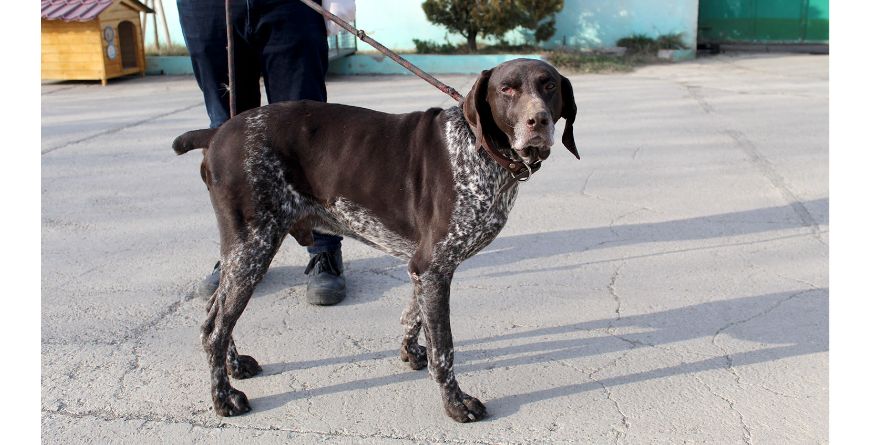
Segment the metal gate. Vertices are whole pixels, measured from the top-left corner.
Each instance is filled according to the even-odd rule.
[[[737,43],[750,42],[773,43],[827,43],[829,38],[829,0],[699,0],[698,43]]]

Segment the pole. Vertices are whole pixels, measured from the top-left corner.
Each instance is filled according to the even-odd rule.
[[[159,54],[159,39],[158,32],[157,15],[155,12],[152,16],[152,20],[154,35],[154,48]]]
[[[229,100],[230,118],[234,117],[237,113],[236,106],[235,80],[233,48],[233,26],[230,7],[230,0],[225,0],[226,25],[227,41],[228,69],[228,84],[227,88],[229,95]]]
[[[141,11],[140,15],[141,25],[141,29],[143,34],[145,33],[146,27],[147,13]],[[149,7],[150,7],[150,1],[152,0],[145,0],[145,5]],[[144,39],[147,36],[143,36]]]
[[[163,6],[163,0],[156,0],[157,6],[157,10],[160,15],[164,30],[164,34],[166,39],[166,46],[167,50],[171,49],[172,45],[167,19],[165,13]]]

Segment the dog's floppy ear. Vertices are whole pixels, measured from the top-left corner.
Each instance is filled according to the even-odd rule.
[[[562,115],[566,120],[566,126],[563,134],[562,141],[565,147],[578,159],[580,159],[575,142],[573,132],[573,125],[575,121],[577,112],[577,108],[571,83],[565,76],[561,76],[561,95],[563,107]]]
[[[481,144],[491,148],[490,141],[483,129],[483,121],[486,120],[484,116],[489,114],[489,106],[486,100],[488,84],[492,71],[484,69],[462,104],[463,113],[471,129],[475,136],[479,148]]]

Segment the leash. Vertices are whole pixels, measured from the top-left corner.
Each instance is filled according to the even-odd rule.
[[[226,29],[227,45],[228,80],[227,88],[229,95],[229,103],[230,117],[232,118],[237,114],[236,105],[236,98],[234,65],[233,46],[233,24],[231,18],[230,0],[225,0]]]
[[[344,20],[325,9],[319,4],[311,0],[299,0],[305,5],[332,21],[364,42],[370,45],[420,78],[426,81],[458,102],[463,102],[464,98],[459,92],[452,87],[445,84],[423,70],[417,67],[367,35],[365,31],[357,29]],[[231,117],[236,114],[235,101],[236,97],[234,75],[233,38],[232,40],[233,28],[230,7],[230,0],[225,0],[228,63],[229,83],[228,87],[230,103]]]

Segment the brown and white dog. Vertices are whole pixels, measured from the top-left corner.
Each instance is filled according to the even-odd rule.
[[[407,261],[414,292],[400,319],[406,331],[399,356],[417,371],[429,364],[430,375],[439,384],[446,413],[458,422],[476,421],[487,415],[483,403],[462,391],[453,374],[454,353],[449,314],[450,283],[457,266],[490,243],[504,226],[516,197],[516,180],[528,178],[550,154],[556,120],[566,118],[562,143],[578,158],[572,130],[577,110],[570,81],[548,64],[539,60],[515,59],[483,72],[462,104],[449,108],[394,115],[351,106],[307,101],[277,103],[241,113],[216,130],[197,130],[180,135],[172,145],[178,155],[196,148],[205,148],[201,173],[210,193],[221,237],[221,283],[207,305],[208,316],[202,327],[202,342],[210,363],[212,400],[217,414],[227,417],[250,411],[246,395],[230,386],[228,374],[237,379],[252,377],[262,369],[252,357],[238,354],[232,339],[233,328],[285,236],[290,232],[303,245],[311,244],[310,230],[350,236]],[[418,344],[419,330],[423,329],[428,349]]]

